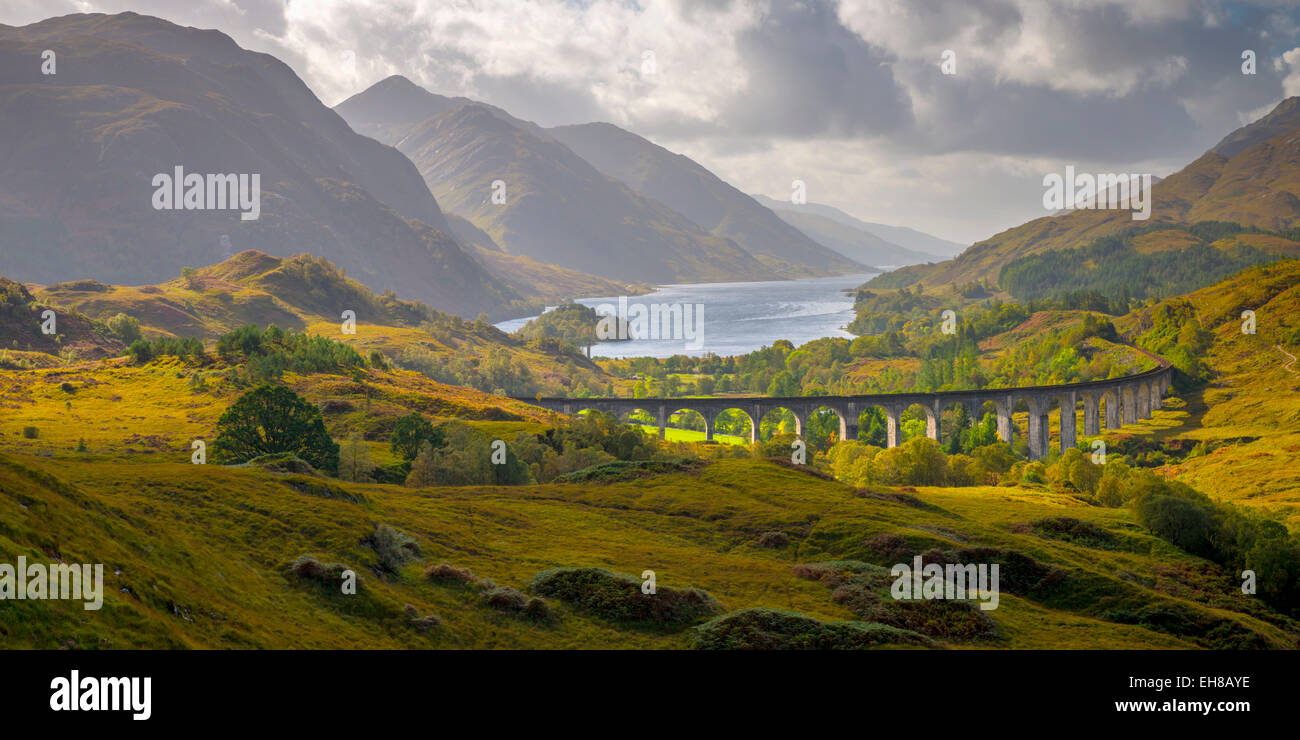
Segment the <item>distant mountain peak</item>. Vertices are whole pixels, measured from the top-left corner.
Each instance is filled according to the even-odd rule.
[[[1209,151],[1230,158],[1256,144],[1261,143],[1282,134],[1300,128],[1300,97],[1293,96],[1283,100],[1268,113],[1259,119],[1232,132],[1226,136]]]

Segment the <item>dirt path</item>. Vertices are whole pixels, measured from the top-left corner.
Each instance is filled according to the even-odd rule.
[[[1291,369],[1291,365],[1295,363],[1297,359],[1297,357],[1286,351],[1279,345],[1275,345],[1276,349],[1289,357],[1290,361],[1285,365],[1283,367],[1284,370],[1293,374],[1300,374],[1300,371]]]

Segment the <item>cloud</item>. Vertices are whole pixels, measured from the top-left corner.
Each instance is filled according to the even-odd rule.
[[[956,238],[982,238],[1024,216],[1021,202],[1040,189],[1041,176],[1068,163],[1095,171],[1170,171],[1190,161],[1234,128],[1270,110],[1283,95],[1300,94],[1300,10],[1286,2],[1226,3],[1211,0],[749,0],[267,0],[9,0],[0,14],[4,23],[21,24],[64,13],[136,10],[186,25],[220,29],[246,48],[273,54],[291,66],[326,104],[334,104],[391,74],[402,74],[435,92],[481,99],[544,125],[607,120],[697,159],[745,190],[787,194],[790,178],[800,177],[833,204],[860,215],[942,230]],[[1257,51],[1257,75],[1240,74],[1243,49]],[[957,75],[943,75],[938,65],[945,49],[956,53]]]

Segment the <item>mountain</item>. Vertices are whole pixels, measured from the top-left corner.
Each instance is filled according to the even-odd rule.
[[[821,276],[863,271],[865,267],[849,255],[826,247],[784,221],[753,198],[730,185],[688,157],[674,153],[639,136],[608,123],[590,123],[550,128],[546,131],[601,172],[670,207],[716,235],[730,239],[778,272],[793,277]]]
[[[872,233],[813,211],[801,210],[797,208],[772,208],[773,212],[784,221],[815,240],[859,262],[887,268],[899,266],[940,261],[941,257],[903,248]]]
[[[340,105],[340,110],[363,128],[402,138],[392,142],[415,163],[430,189],[447,210],[467,219],[507,253],[613,280],[663,283],[776,279],[781,277],[733,242],[711,234],[672,209],[601,173],[564,145],[534,127],[488,106],[444,98],[392,78]],[[504,184],[504,203],[493,203],[494,183]],[[435,110],[434,116],[407,128],[412,116]],[[390,108],[396,112],[390,122],[383,116]]]
[[[418,125],[428,119],[470,104],[480,106],[502,120],[546,138],[546,131],[536,124],[514,117],[502,109],[470,98],[442,96],[428,91],[401,75],[392,75],[338,104],[334,109],[357,132],[393,146]]]
[[[779,200],[755,193],[754,199],[784,218],[786,213],[810,214],[831,220],[869,234],[908,251],[925,257],[927,261],[955,256],[965,249],[966,245],[944,239],[907,227],[893,226],[860,220],[833,206],[816,203],[793,204],[787,200]]]
[[[1266,115],[1259,119],[1230,133],[1209,151],[1231,158],[1248,148],[1300,128],[1300,96],[1285,99]]]
[[[289,67],[271,56],[244,50],[220,32],[178,26],[157,18],[127,13],[116,15],[70,15],[20,27],[0,26],[0,201],[0,273],[15,279],[45,283],[82,278],[137,284],[170,279],[184,267],[212,264],[247,248],[282,255],[304,252],[325,256],[376,290],[392,289],[440,308],[473,315],[518,298],[512,289],[490,275],[454,242],[441,210],[412,164],[399,151],[356,133],[316,97]],[[174,176],[176,166],[191,175],[244,174],[246,203],[242,208],[170,209],[159,196],[169,190],[155,175]],[[44,49],[58,49],[56,75],[43,75],[38,62]]]
[[[1181,170],[1153,184],[1151,215],[1148,221],[1134,221],[1129,210],[1078,210],[1038,218],[977,243],[955,259],[930,266],[914,266],[875,277],[871,284],[882,288],[920,283],[937,286],[981,280],[997,282],[1003,266],[1015,259],[1038,253],[1081,247],[1100,237],[1129,235],[1132,246],[1140,252],[1156,252],[1199,243],[1215,243],[1220,249],[1245,244],[1273,254],[1299,256],[1296,240],[1278,234],[1246,233],[1231,239],[1206,238],[1197,223],[1226,222],[1250,229],[1283,232],[1300,225],[1300,97],[1284,100],[1263,118],[1228,135],[1220,143]]]

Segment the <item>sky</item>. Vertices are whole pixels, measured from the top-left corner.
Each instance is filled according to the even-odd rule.
[[[402,74],[438,94],[474,97],[545,126],[607,120],[697,161],[743,191],[789,200],[795,179],[804,183],[807,201],[831,204],[865,220],[910,227],[968,244],[1043,215],[1043,177],[1073,165],[1078,172],[1169,175],[1202,154],[1226,135],[1300,90],[1300,3],[1175,0],[622,0],[0,0],[0,24],[21,25],[65,13],[133,11],[228,34],[244,48],[273,54],[288,64],[330,106],[390,75]],[[1243,74],[1243,52],[1254,52],[1255,74]]]

